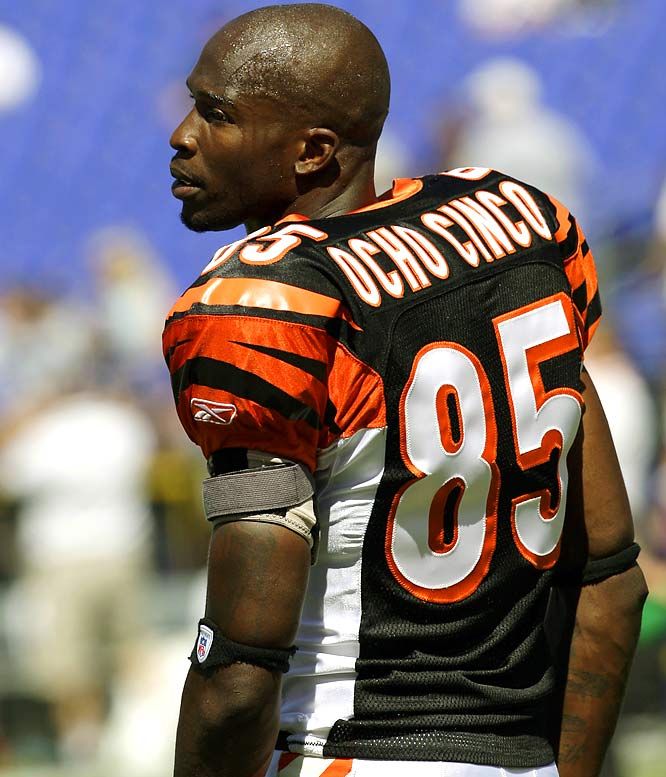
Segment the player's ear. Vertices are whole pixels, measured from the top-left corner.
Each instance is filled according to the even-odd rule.
[[[318,172],[327,167],[333,159],[340,144],[339,136],[332,130],[325,128],[310,128],[305,134],[299,156],[295,164],[295,173],[302,175],[306,175]]]

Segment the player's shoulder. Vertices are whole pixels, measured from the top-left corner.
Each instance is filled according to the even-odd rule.
[[[328,236],[322,246],[345,240],[373,229],[380,229],[385,226],[407,222],[411,219],[420,220],[425,213],[438,211],[449,205],[468,213],[470,204],[478,215],[492,216],[493,209],[509,207],[520,213],[527,209],[535,214],[539,222],[543,219],[551,226],[555,226],[557,209],[562,207],[556,200],[536,186],[497,169],[475,166],[467,166],[412,178],[395,179],[391,190],[380,196],[376,202],[339,217],[310,222],[312,226],[326,232]]]
[[[201,315],[214,316],[224,315],[263,316],[295,321],[336,319],[347,316],[342,291],[333,274],[328,272],[320,254],[311,248],[328,237],[324,231],[297,217],[287,219],[274,225],[261,228],[243,238],[222,246],[216,251],[195,280],[176,302],[167,316],[167,325],[182,318]]]
[[[222,246],[214,253],[187,292],[203,287],[250,289],[261,288],[268,290],[271,285],[282,284],[334,293],[334,288],[322,273],[316,253],[310,249],[328,238],[328,233],[303,217],[288,217],[274,225],[265,226],[242,238]]]
[[[556,201],[549,193],[544,191],[532,182],[520,179],[507,172],[487,167],[469,166],[446,170],[432,176],[425,176],[431,186],[454,198],[479,191],[488,190],[496,193],[508,200],[524,199],[523,192],[527,191],[530,197],[538,202],[540,207],[545,208],[550,211],[554,211]]]
[[[431,190],[456,208],[463,209],[471,204],[477,210],[481,209],[497,213],[497,209],[512,208],[522,215],[527,211],[531,213],[537,221],[541,221],[557,242],[561,242],[561,233],[568,230],[575,220],[568,208],[549,192],[545,191],[532,182],[520,179],[506,172],[486,167],[471,166],[446,170],[434,176],[427,176]]]

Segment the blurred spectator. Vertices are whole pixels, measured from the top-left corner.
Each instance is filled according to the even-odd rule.
[[[126,656],[114,690],[109,723],[101,744],[100,762],[109,768],[103,774],[143,777],[163,777],[173,770],[174,737],[182,688],[188,669],[188,662],[183,658],[191,651],[192,641],[191,623],[196,622],[203,611],[206,593],[206,570],[202,569],[190,578],[162,580],[151,597],[154,619],[159,631],[159,638],[137,641]]]
[[[652,573],[652,582],[656,584],[651,587],[651,592],[660,599],[666,607],[666,446],[662,446],[660,459],[654,473],[653,510],[649,524],[645,533],[649,542],[649,550],[655,562],[660,561],[659,565],[656,564],[648,570]]]
[[[643,523],[650,504],[652,476],[655,454],[660,443],[655,404],[645,381],[618,345],[610,324],[603,321],[586,354],[586,361],[606,413],[627,489],[634,519],[637,524]]]
[[[588,8],[595,9],[616,6],[616,0],[532,0],[528,2],[521,0],[459,0],[460,14],[467,24],[477,32],[485,36],[503,38],[531,32],[550,23],[561,21],[570,17],[575,18],[575,12]]]
[[[660,415],[662,430],[665,418],[664,407],[666,400],[666,181],[656,205],[653,239],[648,247],[646,258],[623,277],[618,285],[613,302],[619,337],[623,346],[645,378],[655,400]]]
[[[459,127],[447,157],[440,164],[441,170],[470,165],[492,167],[529,182],[561,200],[585,225],[584,192],[594,167],[593,154],[587,140],[566,118],[549,109],[541,100],[541,81],[535,70],[522,61],[508,57],[488,60],[469,75],[462,86],[469,104],[469,113],[463,127]]]
[[[10,413],[20,414],[35,404],[42,402],[64,390],[90,382],[94,339],[90,324],[79,303],[49,295],[43,290],[20,286],[9,290],[0,298],[0,373],[4,376],[0,386],[0,419],[4,416],[7,423]]]
[[[412,161],[406,146],[396,134],[385,128],[379,141],[375,166],[375,185],[377,193],[380,194],[391,189],[393,180],[403,177],[408,177],[413,174]]]
[[[38,88],[41,78],[41,67],[37,56],[28,42],[16,31],[4,25],[0,25],[0,93],[0,113],[11,111],[34,96]]]
[[[166,313],[176,296],[171,279],[166,270],[143,235],[135,230],[113,226],[95,233],[89,241],[90,262],[96,281],[97,300],[95,316],[109,350],[110,365],[107,379],[117,384],[143,389],[157,385],[163,387],[167,384],[161,352],[161,334]]]
[[[666,373],[666,275],[658,263],[644,262],[632,273],[621,280],[616,293],[614,304],[619,333],[623,345],[647,381],[656,400],[660,402]]]
[[[154,446],[154,433],[143,415],[130,404],[116,398],[88,393],[58,397],[26,417],[0,452],[0,488],[18,502],[17,547],[21,574],[6,603],[7,631],[11,662],[21,687],[52,703],[63,758],[75,759],[93,755],[106,710],[105,701],[120,646],[142,634],[141,590],[150,560],[150,521],[144,489],[146,472]]]
[[[184,611],[175,613],[157,649],[153,609],[161,582],[150,585],[156,572],[174,577],[200,568],[209,532],[200,510],[200,483],[206,469],[178,428],[160,346],[164,317],[175,296],[168,277],[140,233],[116,228],[94,234],[89,243],[98,294],[87,314],[82,304],[27,287],[7,291],[0,307],[0,365],[4,377],[0,397],[0,570],[6,587],[0,590],[0,699],[0,766],[25,758],[31,763],[60,757],[65,763],[94,760],[120,764],[124,774],[155,775],[166,772],[174,741],[163,732],[175,730],[179,692],[158,679],[158,667],[187,654],[191,636],[176,633]],[[146,713],[154,720],[154,737],[145,743],[141,757],[130,754],[136,715]],[[136,655],[152,654],[156,669],[153,685],[138,669]],[[183,683],[174,671],[175,685]],[[143,592],[150,590],[150,606]]]

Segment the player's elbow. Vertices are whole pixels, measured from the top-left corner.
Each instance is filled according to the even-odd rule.
[[[625,581],[627,585],[626,600],[625,606],[632,612],[636,612],[640,618],[644,605],[649,594],[647,582],[640,567],[637,563],[634,567],[627,571]]]
[[[608,579],[608,589],[606,597],[610,610],[614,613],[633,618],[640,617],[649,592],[643,572],[638,564],[634,565],[625,571]]]
[[[609,648],[613,644],[624,645],[628,641],[637,640],[640,628],[643,607],[648,594],[648,588],[642,571],[636,563],[624,572],[610,577],[598,583],[583,588],[577,614],[577,627],[589,636],[606,643]]]
[[[274,673],[261,668],[244,664],[233,664],[217,670],[205,676],[191,672],[187,682],[191,705],[195,707],[200,727],[210,733],[226,733],[233,736],[234,731],[246,729],[250,727],[270,727],[277,718],[278,703],[280,691],[280,678]]]

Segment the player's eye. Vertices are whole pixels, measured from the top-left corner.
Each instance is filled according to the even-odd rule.
[[[209,122],[216,123],[233,123],[232,119],[223,111],[219,109],[215,108],[211,108],[202,110],[202,115],[205,120]]]
[[[199,99],[190,91],[188,91],[189,99],[195,103],[195,107],[200,116],[206,121],[210,123],[227,124],[235,124],[234,120],[223,110],[206,98],[207,99]]]
[[[198,102],[194,96],[190,95],[191,99],[195,101],[196,109],[201,117],[207,122],[212,123],[234,123],[232,118],[224,111],[217,107],[212,106],[206,102]]]

